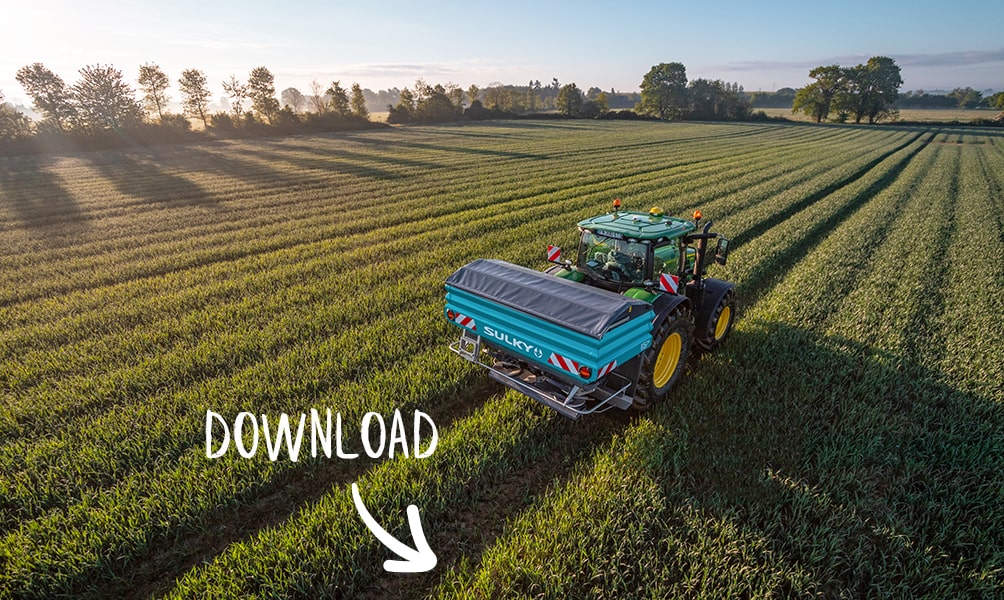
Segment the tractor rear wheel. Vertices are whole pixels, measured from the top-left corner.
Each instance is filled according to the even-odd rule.
[[[653,337],[653,345],[643,355],[638,385],[634,395],[634,407],[647,408],[667,395],[683,375],[690,348],[693,329],[693,324],[690,309],[682,305],[668,315]]]
[[[736,315],[735,294],[734,289],[729,289],[719,300],[712,311],[703,331],[696,334],[696,344],[703,352],[711,352],[717,350],[731,332]]]

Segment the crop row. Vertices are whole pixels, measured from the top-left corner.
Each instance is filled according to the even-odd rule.
[[[701,361],[701,371],[676,394],[678,418],[661,407],[650,419],[675,428],[683,443],[650,433],[649,462],[668,448],[685,448],[656,474],[656,495],[640,514],[630,508],[630,497],[602,478],[608,471],[603,456],[586,476],[565,486],[528,513],[476,564],[446,576],[439,592],[448,597],[494,596],[527,591],[560,597],[584,589],[599,597],[614,590],[650,597],[771,595],[783,590],[829,595],[953,596],[994,592],[1001,585],[1000,541],[1001,436],[1000,388],[984,399],[947,388],[932,364],[950,362],[936,341],[978,337],[989,343],[997,332],[942,313],[919,315],[925,310],[939,311],[938,288],[946,283],[944,254],[968,262],[983,253],[999,257],[1000,244],[983,249],[970,241],[989,231],[987,183],[973,160],[960,166],[956,149],[927,148],[886,190],[847,219],[791,270],[785,281],[747,312],[732,343],[718,358]],[[943,298],[978,311],[984,303],[969,281],[953,280],[960,296]],[[620,557],[641,557],[655,543],[663,552],[640,574]],[[1001,287],[991,272],[975,276],[975,288],[992,294]],[[988,375],[967,369],[961,380],[993,391]],[[631,465],[646,464],[646,458],[626,455],[616,473],[631,478]],[[967,214],[964,231],[949,213]],[[644,420],[627,435],[645,435]],[[981,343],[989,358],[1000,353]],[[619,530],[618,522],[637,523]]]
[[[171,307],[177,304],[190,305],[188,298],[177,298],[173,295],[168,295],[161,284],[155,288],[158,293],[155,299],[157,306],[151,311],[151,306],[145,306],[126,290],[115,289],[117,298],[125,297],[129,301],[125,307],[129,312],[111,310],[107,303],[96,304],[102,308],[100,318],[105,322],[113,323],[118,328],[131,322],[141,321],[142,325],[149,326],[151,313],[165,313],[172,319],[177,319],[178,315],[171,313]],[[67,340],[65,323],[56,320],[53,324],[43,328],[28,326],[13,330],[5,337],[10,349],[17,349],[18,345],[26,343],[30,340],[36,350],[44,349],[46,339],[53,339],[65,343]],[[215,277],[210,273],[195,273],[190,277],[186,277],[178,284],[169,287],[181,287],[186,295],[203,294],[211,285],[203,284],[199,288],[187,283],[196,277],[205,282],[211,282]],[[98,341],[92,338],[99,326],[91,322],[80,322],[86,316],[81,314],[81,307],[78,307],[71,322],[79,332],[87,332],[88,342],[92,344]],[[34,366],[28,367],[31,358],[29,355],[22,363],[22,370],[27,370],[37,377],[42,374]],[[285,269],[279,270],[269,269],[282,275],[287,280],[298,275],[295,271],[290,273]],[[233,288],[237,281],[243,280],[230,276],[224,289]],[[328,243],[312,250],[317,254],[325,250],[332,244]],[[355,239],[340,240],[339,244],[356,245]],[[478,215],[502,209],[494,207],[488,210],[478,209]],[[774,187],[785,185],[786,181],[779,177],[780,181],[771,182]],[[257,271],[266,266],[252,261],[251,266]],[[439,225],[432,223],[425,228],[432,229],[449,225]],[[291,257],[303,261],[306,257],[298,253]],[[130,344],[114,344],[121,348],[130,348]],[[205,305],[209,299],[202,299],[199,305]],[[414,233],[414,226],[409,226],[407,231]],[[739,178],[739,185],[744,185],[744,178]],[[655,180],[655,188],[663,184]],[[306,265],[316,264],[316,261],[309,261]],[[94,354],[86,351],[80,354],[91,355]],[[393,229],[387,229],[388,233],[393,235]],[[374,235],[370,234],[364,237],[372,239]],[[33,313],[45,313],[47,311],[33,311]],[[267,263],[267,268],[271,268],[272,263]],[[266,285],[275,286],[275,281]],[[448,217],[444,217],[441,221],[447,221]],[[66,364],[61,359],[58,364]],[[304,279],[309,279],[309,272]],[[39,362],[46,360],[43,356]],[[697,185],[702,181],[699,177]],[[671,185],[670,181],[664,185]],[[683,194],[689,195],[685,190]],[[719,169],[726,167],[721,165]],[[452,218],[458,218],[455,214]],[[128,355],[132,356],[131,350]]]
[[[444,215],[459,203],[482,203],[485,191],[499,198],[513,199],[586,184],[695,162],[691,158],[678,159],[668,165],[660,154],[630,155],[615,155],[585,176],[574,161],[554,164],[550,158],[528,168],[523,159],[514,159],[485,177],[482,166],[476,163],[451,171],[451,178],[439,177],[429,181],[419,173],[415,184],[404,186],[399,181],[368,181],[366,190],[330,186],[315,194],[306,211],[296,207],[312,196],[299,189],[278,190],[278,194],[246,193],[243,200],[250,207],[245,216],[252,220],[245,225],[229,203],[217,208],[186,211],[169,219],[172,229],[163,240],[149,234],[145,213],[138,222],[145,228],[138,231],[128,223],[96,221],[95,227],[101,226],[102,240],[94,252],[76,243],[68,257],[65,250],[35,253],[24,266],[31,276],[47,275],[42,281],[15,278],[21,267],[7,260],[6,268],[13,293],[22,298],[53,291],[66,292],[77,286],[115,283],[130,277],[146,276],[288,246],[371,229],[376,226],[423,221],[431,216]],[[47,273],[42,266],[51,262],[59,268]],[[687,149],[701,157],[700,143]],[[203,235],[207,222],[209,227],[220,229]],[[726,150],[709,146],[720,157]],[[146,163],[139,163],[133,168],[141,173]],[[157,205],[154,199],[146,198],[146,206]],[[538,173],[538,177],[528,178],[526,172]],[[119,237],[121,229],[127,232],[124,240]],[[247,203],[248,197],[258,202]]]
[[[557,521],[534,522],[530,516],[525,531],[533,533],[532,538],[523,538],[513,556],[517,560],[505,564],[489,563],[483,572],[485,579],[513,587],[492,588],[482,595],[502,595],[517,589],[525,593],[554,592],[541,580],[521,578],[539,560],[550,571],[566,575],[580,574],[590,581],[593,574],[630,579],[630,572],[637,572],[639,564],[652,565],[649,561],[635,562],[643,552],[628,554],[633,565],[611,564],[602,551],[610,551],[611,557],[626,556],[609,547],[630,540],[648,544],[650,532],[641,526],[633,537],[610,522],[623,515],[626,523],[637,522],[640,515],[648,514],[648,502],[659,495],[656,488],[654,497],[640,490],[646,489],[633,474],[640,464],[638,458],[629,454],[623,460],[615,459],[616,467],[590,473],[586,483],[577,480],[566,487],[560,504],[553,512],[549,503],[543,508]],[[185,594],[211,594],[221,589],[234,592],[235,588],[217,588],[215,583],[224,578],[233,585],[241,577],[223,576],[229,572],[249,573],[282,572],[282,578],[260,588],[236,588],[239,593],[258,592],[266,594],[292,589],[310,592],[331,584],[313,573],[352,573],[359,565],[374,562],[370,557],[347,566],[326,556],[302,555],[295,548],[307,542],[300,534],[303,521],[299,520],[284,529],[255,540],[253,548],[242,547],[224,555],[211,567],[184,581],[177,589]],[[674,449],[679,449],[679,443],[667,443],[664,431],[649,448],[658,454],[642,459],[653,460],[662,470],[674,463]],[[330,522],[341,530],[357,526],[349,518],[319,515],[313,509],[302,520]],[[622,592],[633,593],[642,588],[624,586],[630,583],[613,581]],[[594,529],[589,528],[593,515],[599,515],[604,521]],[[344,574],[338,581],[341,587],[355,583]],[[292,569],[274,569],[277,559],[284,565],[298,565]],[[742,564],[737,561],[735,583],[744,581],[739,575]],[[516,580],[501,580],[500,573],[511,573]],[[580,580],[562,590],[567,593],[584,582]],[[417,490],[418,498],[432,501],[432,497]],[[578,511],[569,513],[566,501],[578,507]],[[541,507],[536,505],[529,514],[538,515]],[[339,539],[352,537],[346,533],[332,536]],[[597,478],[595,487],[590,484],[593,474]],[[558,541],[558,549],[551,545],[551,540]]]
[[[352,224],[372,210],[348,209],[340,236],[289,238],[296,243],[200,266],[181,266],[152,279],[129,275],[118,283],[69,287],[66,295],[1,308],[19,324],[5,331],[4,443],[0,448],[2,524],[0,588],[31,595],[125,590],[130,577],[159,546],[181,544],[227,509],[240,511],[290,480],[309,477],[320,465],[205,457],[201,446],[205,411],[297,412],[321,405],[343,412],[354,436],[362,412],[417,408],[442,415],[477,399],[467,391],[479,378],[442,348],[451,330],[441,322],[440,282],[471,257],[492,256],[540,267],[539,247],[573,239],[568,226],[618,195],[678,212],[705,198],[704,211],[739,243],[725,272],[749,296],[750,306],[724,353],[698,360],[675,397],[609,440],[616,421],[593,423],[593,438],[515,394],[489,399],[479,411],[441,430],[441,447],[431,460],[391,460],[365,473],[350,465],[336,470],[331,492],[277,527],[232,546],[205,567],[193,570],[173,590],[177,596],[358,594],[373,582],[385,551],[355,516],[346,481],[357,476],[370,510],[405,540],[404,506],[418,503],[435,548],[458,515],[482,525],[478,508],[491,489],[523,480],[527,470],[566,452],[570,437],[590,458],[525,506],[504,514],[514,519],[474,563],[447,553],[437,593],[445,595],[737,595],[791,589],[855,594],[854,577],[887,590],[933,592],[961,577],[980,590],[997,577],[987,553],[997,534],[938,525],[960,510],[998,518],[980,507],[999,499],[999,443],[959,441],[967,431],[984,440],[1000,425],[1000,413],[984,407],[987,424],[976,427],[967,393],[994,394],[982,374],[1001,362],[971,350],[974,367],[953,366],[948,350],[932,350],[923,341],[941,335],[955,347],[995,343],[994,334],[956,327],[956,318],[992,318],[971,293],[957,307],[951,299],[966,288],[961,280],[925,296],[918,281],[951,280],[940,256],[981,270],[973,285],[999,295],[1000,228],[992,221],[1001,154],[992,146],[931,144],[929,135],[856,131],[765,142],[778,128],[695,126],[672,140],[678,150],[643,169],[591,171],[580,186],[563,189],[585,157],[617,165],[615,154],[628,145],[630,129],[594,132],[594,142],[576,147],[556,179],[518,189],[485,187],[482,198],[451,196],[443,212],[421,213],[422,205],[386,203],[389,228],[368,233]],[[960,428],[940,429],[931,401],[918,402],[912,413],[922,426],[887,417],[917,393],[945,400]],[[942,469],[931,519],[911,510],[920,469]],[[976,561],[953,570],[949,559],[926,555],[914,546],[925,541],[958,559],[967,543],[978,548]],[[464,127],[448,136],[472,138],[454,154],[485,158],[475,133],[500,131]],[[673,160],[704,132],[714,144],[688,160]],[[505,151],[524,169],[527,139],[515,134]],[[889,263],[903,303],[891,305],[882,292]],[[443,161],[424,141],[413,143],[412,161]],[[917,571],[876,564],[907,559],[933,569],[928,581]],[[724,142],[751,141],[746,165]],[[512,177],[507,160],[477,177]],[[824,159],[803,154],[818,145],[839,148]],[[959,480],[972,502],[950,493],[949,478]],[[998,243],[975,260],[987,231]],[[653,138],[637,142],[637,148],[672,148]],[[951,216],[955,197],[968,215]],[[906,446],[890,459],[892,438]],[[165,251],[186,254],[167,237]],[[946,458],[962,449],[965,464]],[[940,454],[922,455],[927,440]],[[45,305],[45,320],[30,314]]]
[[[81,356],[87,361],[98,353],[91,351],[95,347],[124,349],[121,356],[137,358],[137,350],[136,341],[118,337],[108,340],[99,338],[86,340],[81,349],[72,347],[59,349],[54,358],[51,353],[46,353],[33,360],[33,354],[22,355],[15,366],[25,377],[35,380],[45,375],[45,366],[64,369],[73,364],[73,355]],[[141,322],[137,328],[142,336],[144,326],[159,325],[157,343],[162,344],[153,346],[153,350],[163,350],[163,344],[173,345],[173,338],[170,334],[171,326],[178,321],[178,315],[172,315],[165,331],[164,323],[149,322],[149,310],[134,309],[130,315]],[[296,298],[305,295],[315,297],[322,297],[326,294],[323,280],[316,282],[308,277],[312,283],[299,285],[290,295]],[[243,306],[245,311],[254,311],[261,316],[262,323],[271,318],[271,312],[267,307],[248,302],[247,298],[242,298],[239,306]],[[188,340],[198,324],[215,321],[214,315],[211,313],[199,315],[194,324],[185,326],[183,320],[182,340]],[[25,327],[23,340],[46,338],[45,333]],[[224,304],[218,309],[232,320],[236,317],[247,317],[240,313],[234,315],[229,304]],[[158,298],[159,306],[170,307],[174,298],[164,295]],[[16,373],[9,373],[8,378],[14,388],[22,387]],[[279,300],[275,305],[284,306],[287,299],[280,294]],[[354,261],[362,264],[371,264],[373,258]],[[114,315],[120,321],[129,321],[129,316],[120,315]],[[88,380],[96,374],[89,368],[86,372]],[[93,326],[80,329],[93,335]],[[264,289],[273,289],[276,285],[266,285]],[[325,263],[327,269],[337,268]],[[90,363],[84,362],[82,366],[86,369]],[[185,347],[176,347],[176,351],[182,351]],[[419,245],[425,242],[418,236]],[[99,354],[104,358],[107,365],[107,355]],[[253,320],[249,325],[255,327]],[[57,374],[65,374],[65,370]],[[186,304],[182,301],[176,304]],[[410,251],[405,247],[404,252]]]
[[[159,364],[133,366],[130,380],[113,377],[105,384],[82,377],[78,389],[71,388],[47,399],[50,410],[39,419],[30,395],[10,413],[21,416],[18,429],[22,434],[3,444],[0,458],[5,479],[33,483],[8,485],[29,493],[26,497],[14,494],[5,502],[36,507],[19,518],[68,502],[80,490],[111,482],[148,463],[143,457],[159,455],[158,465],[165,465],[191,444],[192,432],[200,429],[191,419],[162,420],[164,403],[185,405],[224,395],[239,403],[252,402],[282,410],[284,398],[310,403],[309,389],[289,387],[293,384],[316,387],[317,380],[333,387],[339,380],[406,357],[427,340],[431,331],[440,330],[439,304],[442,283],[455,261],[445,258],[460,252],[460,264],[474,255],[460,245],[470,231],[480,231],[481,249],[516,258],[509,247],[508,223],[520,217],[509,214],[497,217],[489,224],[437,235],[440,246],[393,261],[379,272],[361,273],[334,286],[343,289],[351,282],[368,291],[349,297],[333,295],[320,305],[303,310],[288,302],[289,312],[265,329],[226,331],[202,347],[184,348],[163,371],[153,371]],[[533,236],[566,227],[560,205],[545,204],[533,209],[537,217],[527,228]],[[270,391],[261,389],[261,382],[272,382],[277,376],[286,387]],[[365,353],[373,348],[390,356],[381,360]],[[373,257],[362,256],[359,265],[382,264]],[[378,283],[407,281],[407,290]],[[405,336],[413,344],[384,343]],[[90,448],[87,456],[78,455],[82,445]],[[212,364],[221,365],[218,374],[207,369]],[[194,372],[188,375],[178,369],[190,366]],[[439,265],[423,272],[420,265]],[[359,354],[354,366],[345,362]],[[297,373],[293,381],[285,373]],[[218,392],[208,393],[207,384]]]

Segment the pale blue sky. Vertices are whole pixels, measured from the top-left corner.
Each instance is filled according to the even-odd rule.
[[[849,0],[830,3],[759,1],[533,2],[522,0],[484,2],[357,0],[350,2],[173,0],[169,2],[101,0],[96,1],[32,0],[5,7],[0,25],[0,88],[9,99],[26,97],[13,77],[19,67],[40,61],[72,84],[79,68],[89,64],[113,64],[134,84],[139,64],[157,62],[171,78],[174,97],[180,71],[194,66],[206,72],[215,97],[222,96],[221,82],[233,74],[244,80],[251,69],[264,64],[275,74],[277,91],[293,85],[305,92],[314,77],[326,86],[335,79],[373,89],[411,86],[419,76],[430,82],[486,85],[496,82],[523,84],[533,79],[621,90],[636,91],[645,72],[656,63],[678,61],[686,64],[688,76],[736,81],[750,91],[804,86],[809,68],[823,64],[854,65],[874,55],[892,56],[902,68],[905,89],[949,89],[959,86],[1004,89],[1004,0],[966,0],[931,2]]]

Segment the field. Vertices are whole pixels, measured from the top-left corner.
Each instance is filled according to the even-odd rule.
[[[980,109],[925,109],[909,108],[907,109],[899,109],[898,120],[903,122],[918,123],[969,123],[974,120],[981,119],[994,119],[1001,111]],[[754,113],[761,110],[767,115],[773,117],[782,117],[793,121],[804,122],[813,122],[813,118],[803,113],[792,113],[791,109],[777,108],[765,108],[763,109],[755,109]]]
[[[0,597],[75,597],[614,598],[818,596],[999,597],[1004,583],[1004,143],[1001,132],[961,128],[602,122],[499,122],[0,159]],[[512,392],[506,393],[446,349],[457,332],[442,317],[442,282],[457,266],[488,256],[542,269],[548,242],[574,248],[576,221],[605,210],[616,196],[628,207],[685,215],[698,208],[735,242],[729,264],[712,274],[737,282],[742,311],[732,336],[721,352],[693,359],[672,398],[644,414],[621,413],[570,422]],[[268,460],[268,456],[206,458],[206,412],[298,415],[313,408],[337,410],[357,445],[363,413],[428,412],[438,426],[439,444],[430,458]],[[385,573],[382,561],[395,557],[360,522],[349,489],[356,481],[377,521],[411,544],[404,508],[415,503],[440,564],[421,576]]]

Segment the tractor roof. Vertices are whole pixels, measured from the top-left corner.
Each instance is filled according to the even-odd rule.
[[[640,240],[670,240],[697,230],[695,225],[692,221],[666,216],[657,208],[648,213],[620,210],[584,220],[578,223],[578,227],[593,231],[620,234],[614,237],[622,237]]]

